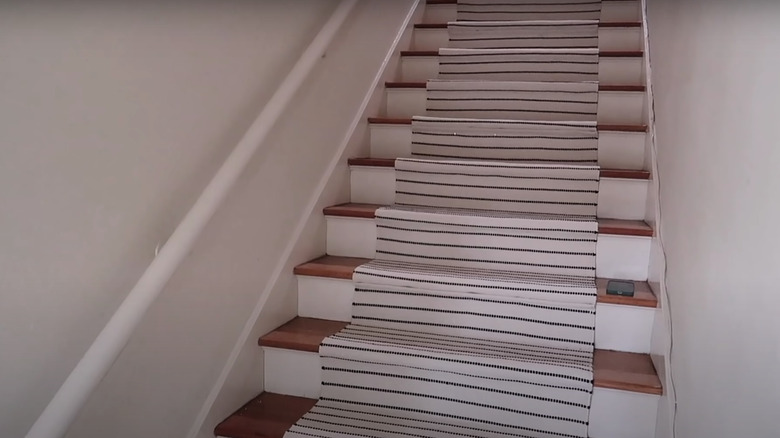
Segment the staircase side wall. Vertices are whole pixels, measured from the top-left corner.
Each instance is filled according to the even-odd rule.
[[[296,315],[296,286],[291,267],[325,252],[325,235],[321,206],[349,200],[348,173],[344,167],[346,156],[337,156],[354,119],[361,121],[346,153],[350,156],[368,153],[367,124],[358,112],[413,1],[390,2],[377,0],[360,2],[337,35],[326,54],[307,79],[224,204],[204,232],[189,258],[183,263],[81,415],[69,437],[98,437],[108,429],[116,437],[161,436],[211,437],[216,424],[263,389],[262,357],[256,339]],[[257,321],[252,319],[262,293],[271,293]],[[329,165],[338,162],[335,172]],[[318,191],[325,191],[318,201]]]
[[[0,437],[22,437],[155,255],[155,247],[167,238],[336,5],[336,1],[248,2],[242,0],[177,2],[168,0],[154,2],[46,1],[8,1],[0,5],[0,267]],[[115,393],[117,401],[97,410],[114,410],[139,424],[147,402],[134,397],[161,381],[151,377],[160,370],[144,363],[134,377],[124,376]],[[182,367],[174,372],[196,380],[200,365],[189,366],[187,355],[178,356],[178,346],[161,338],[142,355],[159,358]],[[178,315],[179,309],[208,307],[195,293],[166,314],[166,323],[185,344],[188,326]],[[213,287],[218,281],[204,281],[204,288],[223,294],[230,284],[224,272],[218,275],[224,287]],[[201,312],[200,318],[205,325],[209,319]]]
[[[677,437],[732,436],[776,436],[776,417],[780,399],[780,320],[776,317],[780,302],[776,287],[780,279],[777,230],[780,151],[777,147],[777,115],[780,37],[780,3],[767,1],[738,2],[687,0],[647,0],[655,111],[658,180],[660,184],[660,231],[667,263],[665,316],[671,324],[670,374],[673,378],[677,404],[675,431]],[[672,436],[673,404],[659,416],[658,437]]]

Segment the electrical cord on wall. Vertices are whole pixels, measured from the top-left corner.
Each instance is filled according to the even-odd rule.
[[[671,300],[667,291],[667,277],[668,267],[662,229],[661,183],[658,171],[658,156],[655,126],[655,104],[651,78],[651,60],[649,46],[649,28],[647,24],[647,5],[646,0],[642,0],[642,18],[644,30],[644,51],[646,59],[646,84],[649,104],[648,123],[650,139],[651,155],[651,170],[656,194],[655,203],[655,225],[659,247],[662,255],[663,265],[661,270],[660,289],[662,308],[666,310],[667,319],[666,324],[669,335],[669,342],[665,367],[668,380],[671,385],[671,392],[670,396],[672,403],[671,433],[673,438],[677,437],[677,414],[678,410],[675,383],[671,365],[674,348],[674,342]]]

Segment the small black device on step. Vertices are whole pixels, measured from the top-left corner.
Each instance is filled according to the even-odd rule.
[[[609,280],[607,284],[606,293],[609,295],[617,295],[622,296],[633,297],[635,288],[633,281],[613,280]]]

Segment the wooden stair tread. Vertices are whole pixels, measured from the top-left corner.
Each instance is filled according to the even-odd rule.
[[[640,28],[642,25],[642,23],[638,21],[620,22],[616,21],[614,22],[600,22],[598,27],[611,28]]]
[[[634,220],[604,219],[598,218],[599,233],[606,234],[648,237],[653,237],[653,230],[645,221]],[[371,219],[375,218],[375,211],[385,205],[360,203],[345,203],[337,205],[323,208],[323,213],[327,216],[331,216],[361,218],[366,218]]]
[[[638,220],[604,219],[600,218],[598,219],[599,227],[599,233],[606,234],[628,235],[630,236],[653,237],[653,230],[645,221]]]
[[[647,125],[625,125],[603,124],[598,124],[596,128],[600,131],[634,132],[641,133],[647,133]],[[412,119],[410,118],[400,118],[378,117],[368,117],[368,124],[375,124],[400,125],[411,125]]]
[[[662,394],[662,386],[649,355],[601,350],[596,350],[594,358],[594,386],[650,394]],[[324,338],[333,334],[345,327],[349,323],[297,317],[272,332],[260,338],[259,345],[269,347],[283,348],[311,352],[317,352],[320,344]]]
[[[645,92],[645,86],[641,85],[599,85],[599,91],[606,92]],[[385,87],[391,89],[427,89],[427,82],[421,81],[410,82],[396,81],[385,81]]]
[[[619,51],[603,50],[605,51],[599,51],[599,57],[621,58],[626,57],[633,57],[640,58],[644,56],[643,51]],[[439,55],[438,50],[402,50],[399,54],[403,57],[435,57]]]
[[[371,259],[366,258],[335,256],[325,255],[299,265],[294,268],[294,274],[299,275],[352,280],[354,269],[361,265],[371,261]]]
[[[646,180],[650,178],[650,172],[645,170],[613,169],[601,169],[600,174],[601,178],[616,178],[633,179]],[[348,165],[353,166],[378,167],[389,168],[394,167],[395,162],[395,158],[382,158],[358,157],[348,159]]]
[[[646,180],[650,179],[650,171],[644,170],[615,169],[602,168],[600,171],[600,176],[603,178],[612,178],[635,179],[642,179]]]
[[[350,280],[356,267],[371,261],[371,259],[363,258],[332,256],[326,255],[294,267],[294,274],[298,275]],[[597,302],[602,303],[656,308],[657,304],[657,299],[647,282],[634,281],[635,293],[633,297],[616,296],[606,294],[607,279],[597,278]]]
[[[599,22],[598,26],[604,28],[638,28],[642,26],[641,22],[635,21],[628,22]],[[448,29],[448,23],[418,23],[414,25],[414,29]]]
[[[649,354],[631,353],[596,349],[594,356],[594,385],[598,387],[660,395],[663,394],[663,388]]]
[[[375,210],[385,205],[360,203],[345,203],[337,205],[323,208],[323,213],[327,216],[354,217],[355,218],[368,218],[372,219],[375,218]]]
[[[344,328],[347,324],[346,322],[309,318],[296,317],[296,318],[281,326],[259,339],[259,346],[280,348],[311,352],[318,352],[318,348],[323,338],[335,333]]]
[[[242,407],[229,417],[216,426],[214,433],[217,436],[233,438],[281,438],[288,429],[299,419],[313,407],[317,400],[301,397],[269,393],[264,392]]]

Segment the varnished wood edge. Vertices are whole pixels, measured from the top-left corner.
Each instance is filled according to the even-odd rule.
[[[642,23],[637,21],[632,21],[628,22],[600,22],[597,27],[604,28],[640,28],[642,25]],[[414,25],[414,29],[448,29],[448,23],[418,23]]]

